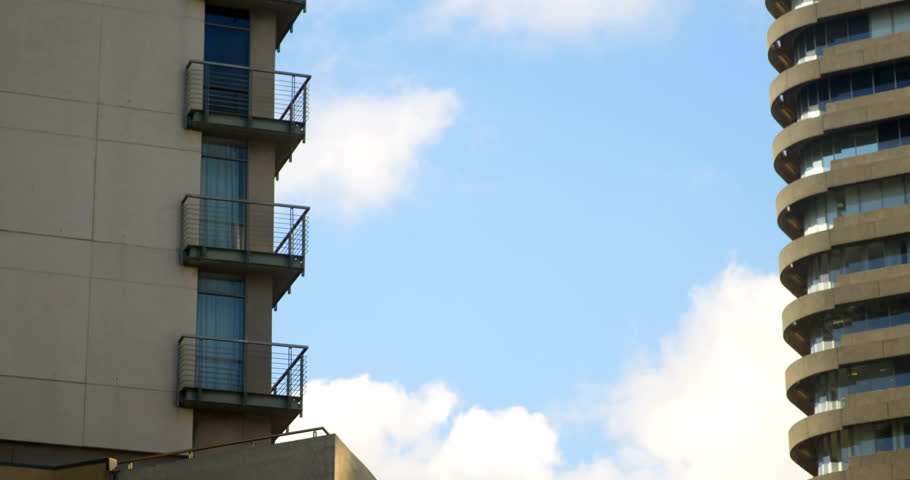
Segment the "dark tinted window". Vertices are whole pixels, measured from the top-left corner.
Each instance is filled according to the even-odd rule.
[[[848,40],[847,24],[846,20],[835,20],[828,23],[827,27],[828,33],[828,45],[835,45],[839,43],[842,43]]]
[[[899,131],[897,122],[886,122],[878,125],[879,148],[884,149],[897,147],[900,143]]]
[[[205,60],[222,63],[245,66],[249,66],[249,28],[250,24],[248,11],[218,7],[206,6]]]
[[[884,67],[879,67],[874,70],[875,90],[877,92],[884,92],[895,88],[894,69],[892,65],[889,65]]]
[[[824,26],[819,26],[814,29],[815,37],[815,42],[817,46],[822,46],[826,44],[826,30]]]
[[[849,35],[850,40],[857,40],[871,37],[870,36],[870,27],[868,15],[864,14],[850,18],[848,21]]]
[[[875,452],[881,452],[893,450],[893,444],[892,429],[890,423],[887,424],[875,426]]]
[[[855,97],[873,94],[873,89],[872,70],[863,70],[852,73],[852,82],[853,96]]]
[[[910,86],[910,62],[902,62],[895,66],[896,71],[896,75],[897,87],[900,88]]]
[[[206,24],[222,25],[223,26],[250,29],[249,11],[235,9],[211,6],[206,6]]]
[[[818,88],[819,102],[821,110],[825,111],[827,103],[829,102],[829,83],[827,79],[825,79],[818,82]]]
[[[814,105],[818,103],[818,86],[816,83],[812,83],[806,88],[805,93],[808,98],[809,105]]]
[[[249,30],[230,29],[211,25],[207,25],[205,33],[205,60],[209,61],[234,65],[249,66]]]
[[[896,326],[910,323],[910,299],[905,297],[901,297],[890,305],[891,326]],[[910,372],[910,368],[909,366],[907,372]],[[905,179],[905,185],[906,183],[906,177]],[[910,434],[909,430],[907,434]]]
[[[831,99],[832,102],[852,98],[850,84],[850,75],[839,75],[830,79]]]
[[[901,144],[906,145],[910,144],[910,119],[904,119],[900,121],[901,137]],[[910,312],[910,310],[907,311]]]

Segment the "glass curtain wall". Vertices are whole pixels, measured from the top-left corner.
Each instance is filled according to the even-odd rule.
[[[803,214],[803,234],[807,235],[828,230],[834,226],[835,219],[841,216],[871,211],[903,205],[910,203],[910,175],[905,175],[834,188],[825,193],[806,199],[799,204]]]
[[[886,267],[908,264],[908,244],[910,244],[910,236],[902,235],[881,240],[877,240],[855,245],[837,247],[808,259],[807,278],[807,292],[811,293],[832,288],[837,285],[839,275],[855,273]]]
[[[868,392],[906,386],[910,385],[910,356],[895,358],[843,367],[838,370],[816,376],[813,381],[815,390],[814,414],[844,408],[847,396]]]
[[[910,418],[852,426],[840,431],[819,437],[816,441],[818,475],[822,475],[841,471],[847,468],[851,457],[903,449],[910,447]]]
[[[898,63],[886,64],[877,67],[858,70],[853,72],[835,75],[808,83],[801,88],[797,96],[799,120],[816,117],[825,112],[828,103],[851,99],[904,87],[910,86],[910,60]]]
[[[910,144],[910,118],[895,120],[859,127],[855,129],[825,135],[815,140],[808,142],[799,151],[801,170],[801,178],[825,172],[830,171],[832,161],[843,159],[876,152]]]
[[[826,47],[859,40],[883,36],[904,31],[910,30],[910,5],[899,5],[880,8],[816,24],[805,29],[796,36],[793,59],[794,63],[799,64],[816,59],[822,56]]]
[[[910,324],[910,295],[902,295],[893,297],[839,306],[832,310],[817,316],[810,320],[815,325],[809,333],[810,339],[810,352],[814,353],[839,347],[843,335],[896,326]]]

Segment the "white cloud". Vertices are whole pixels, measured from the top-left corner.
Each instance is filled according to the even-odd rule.
[[[317,380],[308,384],[303,418],[294,422],[291,430],[323,425],[339,436],[379,479],[415,480],[431,478],[438,480],[552,480],[552,467],[559,462],[557,435],[543,415],[518,407],[500,411],[490,411],[475,408],[455,414],[457,396],[444,384],[427,384],[415,392],[408,392],[398,385],[374,381],[365,375],[356,378],[327,381]]]
[[[787,452],[787,430],[799,417],[799,411],[787,402],[783,389],[783,370],[796,356],[781,339],[778,319],[788,297],[774,275],[763,275],[733,264],[709,284],[692,289],[692,310],[681,318],[679,330],[662,341],[660,350],[643,364],[633,365],[617,384],[582,389],[569,412],[548,417],[519,407],[494,412],[480,408],[459,409],[457,396],[443,383],[429,384],[412,393],[394,384],[373,381],[368,377],[312,382],[308,388],[304,417],[291,428],[321,425],[338,434],[380,479],[493,480],[699,480],[727,478],[732,473],[745,480],[803,480],[807,475],[790,461]],[[605,435],[623,448],[583,465],[563,465],[554,418],[603,424]]]
[[[458,0],[435,0],[428,6],[425,16],[431,26],[444,29],[459,21],[467,21],[484,31],[499,33],[511,33],[530,34],[551,38],[578,38],[601,32],[627,32],[645,28],[652,33],[660,31],[659,27],[678,13],[685,1],[680,0]]]
[[[315,106],[308,126],[307,143],[296,150],[294,162],[283,169],[277,184],[278,196],[285,201],[303,202],[322,209],[337,210],[349,218],[382,208],[406,191],[409,179],[420,164],[422,149],[436,141],[453,123],[461,102],[452,90],[442,89],[411,88],[390,96],[352,95]]]
[[[801,415],[785,398],[783,384],[785,367],[798,356],[782,339],[779,320],[782,309],[790,298],[775,275],[762,275],[735,264],[728,268],[709,285],[697,287],[692,292],[692,308],[681,320],[679,331],[663,340],[658,358],[650,365],[635,368],[616,386],[611,389],[603,406],[610,435],[623,439],[641,454],[659,460],[675,480],[725,479],[733,471],[741,479],[802,479],[807,475],[790,461],[787,451],[787,430]]]

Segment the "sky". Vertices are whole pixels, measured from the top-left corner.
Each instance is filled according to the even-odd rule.
[[[279,174],[277,201],[312,206],[306,276],[298,280],[273,317],[275,341],[310,345],[304,415],[292,427],[324,426],[340,436],[380,479],[677,480],[726,478],[733,470],[744,479],[802,480],[808,476],[788,459],[787,428],[801,417],[785,399],[783,371],[798,356],[782,341],[780,311],[792,298],[776,280],[776,254],[787,241],[774,219],[774,198],[784,184],[772,168],[771,141],[779,128],[769,114],[768,87],[776,72],[767,62],[765,33],[772,20],[761,0],[419,0],[407,2],[364,0],[311,0],[278,54],[278,69],[312,74],[307,140]]]

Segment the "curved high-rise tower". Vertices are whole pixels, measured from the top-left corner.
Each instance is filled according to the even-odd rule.
[[[775,19],[768,32],[768,58],[779,74],[770,87],[771,114],[783,129],[773,141],[773,167],[786,183],[776,201],[778,226],[793,240],[779,253],[781,283],[797,297],[783,311],[783,337],[802,357],[786,370],[786,392],[789,400],[807,416],[789,430],[790,458],[812,475],[820,478],[893,480],[910,479],[910,185],[910,0],[765,0]]]

